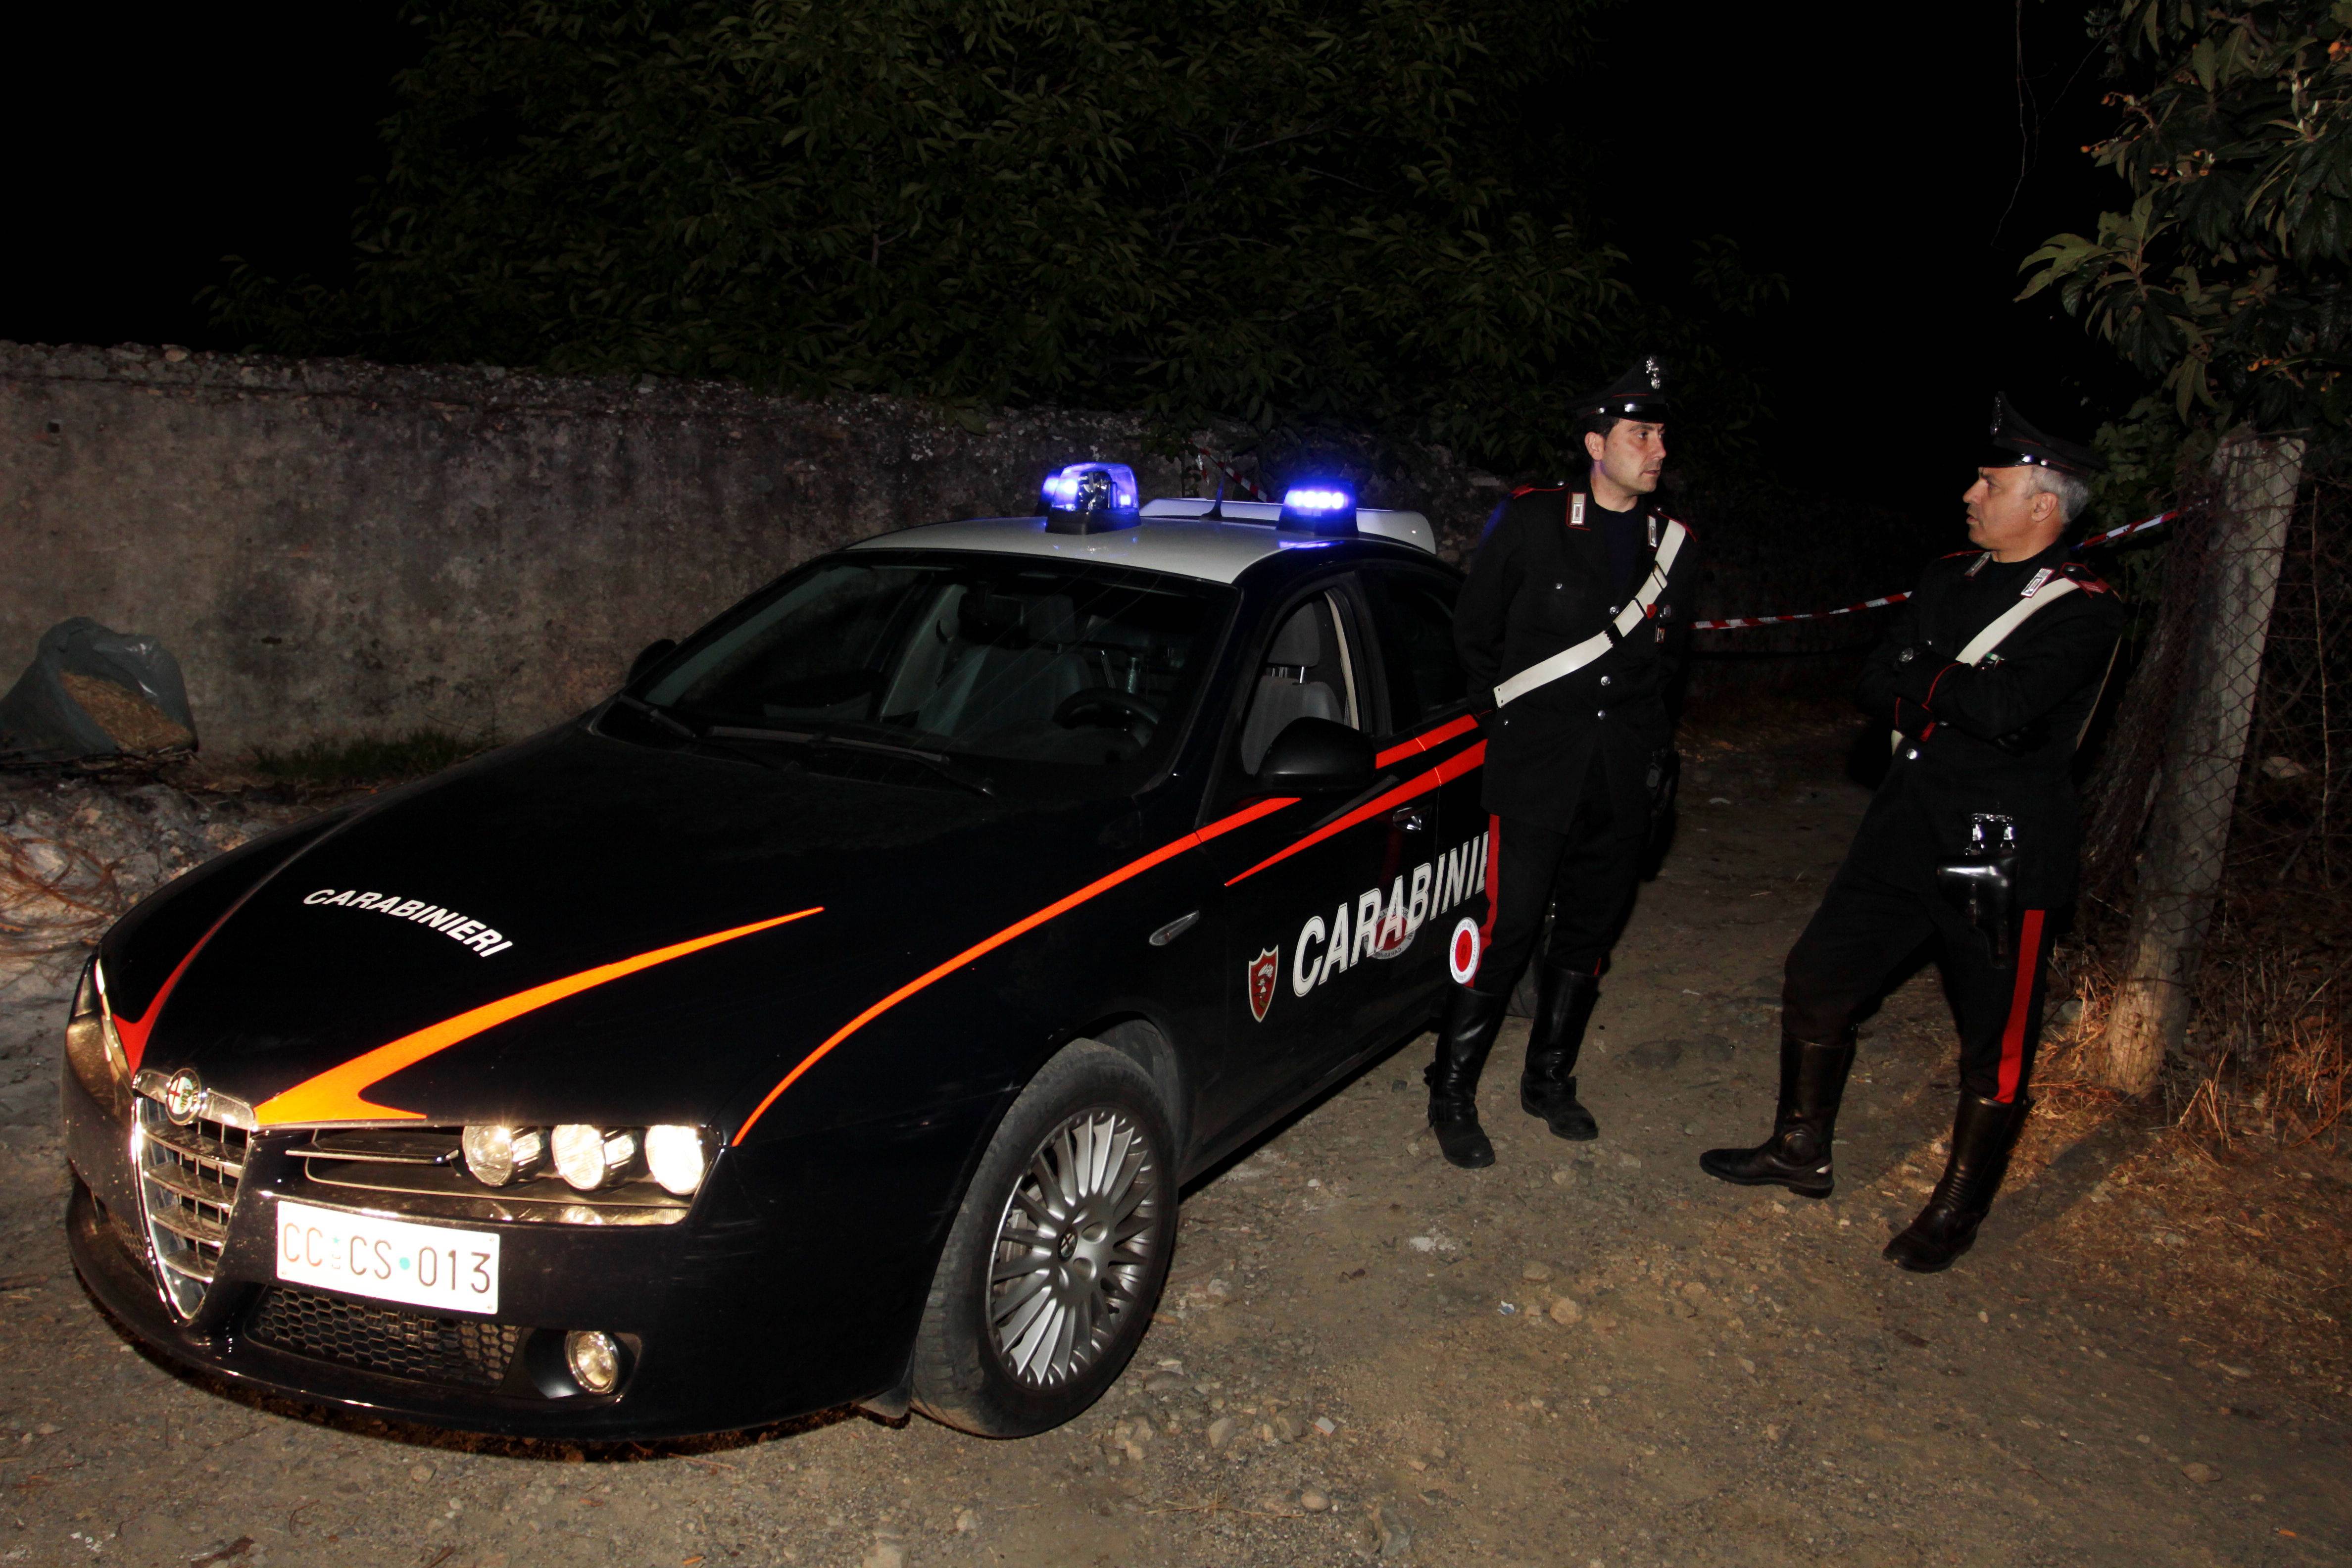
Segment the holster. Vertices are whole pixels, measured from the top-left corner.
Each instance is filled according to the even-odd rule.
[[[2015,889],[2019,866],[2014,819],[1995,813],[1972,816],[1969,847],[1960,859],[1937,865],[1934,873],[1939,893],[1985,937],[1996,963],[2010,960],[2015,921]]]

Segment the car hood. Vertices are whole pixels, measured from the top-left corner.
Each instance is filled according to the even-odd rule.
[[[499,752],[386,799],[310,837],[237,889],[182,918],[128,922],[106,957],[117,1021],[140,1066],[163,1073],[192,1068],[207,1087],[253,1105],[263,1125],[395,1119],[718,1122],[892,986],[1087,878],[1091,858],[1126,858],[1099,846],[1099,821],[1132,817],[1129,802],[1024,810],[946,785],[877,783],[613,741],[582,725]]]

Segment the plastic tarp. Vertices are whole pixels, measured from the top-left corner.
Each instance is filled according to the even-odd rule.
[[[34,660],[0,703],[0,763],[43,763],[194,749],[194,727],[178,660],[153,637],[112,631],[87,617],[77,617],[54,626],[41,637]]]

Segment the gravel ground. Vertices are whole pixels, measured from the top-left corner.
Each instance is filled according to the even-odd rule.
[[[228,1396],[163,1369],[124,1342],[79,1291],[58,1230],[64,1181],[46,1100],[0,1096],[0,1563],[293,1563],[509,1568],[565,1561],[638,1564],[1113,1564],[1139,1568],[1393,1562],[1454,1564],[2314,1563],[2352,1561],[2352,1489],[2340,1289],[2352,1162],[2308,1148],[2222,1174],[2174,1136],[2055,1091],[1978,1250],[1943,1277],[1904,1276],[1876,1256],[1935,1178],[1951,1101],[1948,1031],[1931,974],[1912,980],[1872,1022],[1841,1131],[1839,1195],[1820,1204],[1714,1184],[1695,1169],[1699,1149],[1759,1136],[1770,1114],[1779,961],[1843,849],[1865,797],[1835,771],[1837,745],[1818,736],[1777,751],[1716,749],[1691,769],[1685,833],[1664,878],[1646,891],[1600,1009],[1581,1081],[1604,1132],[1593,1145],[1556,1142],[1515,1105],[1519,1023],[1507,1030],[1482,1100],[1499,1163],[1477,1173],[1444,1166],[1423,1129],[1419,1041],[1301,1116],[1190,1195],[1172,1284],[1136,1365],[1097,1410],[1043,1438],[1003,1444],[845,1411],[738,1437],[615,1451],[494,1444]],[[0,1081],[52,1081],[63,1000],[20,991],[0,1007]]]

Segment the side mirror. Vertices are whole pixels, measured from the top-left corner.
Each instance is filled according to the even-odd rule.
[[[1255,778],[1260,787],[1270,792],[1303,795],[1358,793],[1370,786],[1376,773],[1375,749],[1360,731],[1331,720],[1302,716],[1283,729],[1268,748]]]
[[[625,684],[633,685],[645,674],[677,647],[676,639],[665,638],[655,641],[643,649],[631,663]]]

